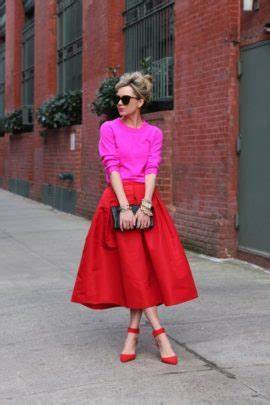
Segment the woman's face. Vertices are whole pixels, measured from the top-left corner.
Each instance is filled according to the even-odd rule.
[[[118,111],[120,116],[126,116],[134,114],[136,111],[140,110],[140,109],[144,102],[143,99],[138,99],[131,86],[124,86],[126,87],[121,87],[117,92],[116,94],[120,97],[126,96],[130,96],[133,98],[130,98],[129,102],[126,106],[121,99],[118,103],[117,105]]]

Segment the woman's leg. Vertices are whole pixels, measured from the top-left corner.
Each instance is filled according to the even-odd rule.
[[[138,338],[138,334],[132,333],[127,333],[127,335],[122,353],[130,354],[135,352],[136,346],[136,342]],[[135,328],[139,328],[141,318],[142,314],[142,310],[140,309],[130,309],[130,320],[129,327]]]
[[[130,309],[130,322],[129,327],[135,328],[139,328],[140,322],[142,315],[142,309]]]
[[[156,340],[160,349],[161,356],[163,357],[172,356],[176,355],[172,348],[169,340],[165,333],[161,333],[155,337]],[[143,311],[145,315],[151,324],[153,329],[159,329],[162,327],[159,320],[158,315],[157,306],[152,306],[154,307],[149,307],[144,309]]]

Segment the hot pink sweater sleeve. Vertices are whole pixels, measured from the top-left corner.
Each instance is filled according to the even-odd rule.
[[[145,120],[141,128],[131,128],[127,126],[118,118],[114,120],[104,122],[100,128],[100,135],[98,147],[100,157],[105,169],[107,183],[110,183],[110,175],[113,170],[118,171],[123,179],[127,179],[141,182],[145,182],[145,175],[151,173],[158,174],[159,167],[162,157],[162,153],[163,133],[161,129],[153,125],[148,124]]]
[[[156,134],[151,144],[150,152],[148,156],[147,163],[145,169],[145,174],[153,173],[157,175],[158,174],[159,166],[161,161],[162,155],[162,149],[163,135],[162,131],[158,128],[157,129]]]
[[[107,176],[110,176],[110,173],[114,170],[120,172],[120,164],[119,157],[115,142],[114,134],[112,128],[106,122],[101,125],[100,130],[99,149],[99,153],[106,172]]]

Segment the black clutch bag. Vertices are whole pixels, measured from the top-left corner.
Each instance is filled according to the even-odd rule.
[[[120,229],[120,222],[119,218],[120,212],[120,206],[111,206],[112,216],[113,216],[114,228],[116,229]],[[134,214],[135,214],[140,207],[140,205],[132,205],[131,203],[130,207],[132,210]],[[150,228],[154,226],[153,216],[150,216],[150,223],[149,228]],[[132,229],[140,229],[135,227],[135,228]],[[149,229],[148,228],[144,228],[147,229]],[[152,209],[153,211],[153,206]]]

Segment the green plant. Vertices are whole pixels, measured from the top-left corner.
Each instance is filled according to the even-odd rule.
[[[142,73],[147,74],[152,74],[152,58],[151,56],[147,56],[149,57],[142,58],[139,63],[141,68]]]
[[[59,94],[43,103],[40,108],[37,109],[36,114],[37,119],[43,128],[59,128],[77,124],[81,124],[82,110],[82,90],[71,90]]]
[[[104,79],[101,85],[96,93],[96,99],[92,102],[91,109],[92,112],[99,116],[104,115],[109,119],[113,119],[119,116],[117,108],[114,102],[114,98],[116,94],[115,91],[115,85],[119,80],[119,76],[117,76],[117,71],[119,66],[114,67],[108,67],[108,71],[113,75]]]
[[[4,123],[5,131],[9,133],[17,134],[25,132],[32,131],[33,129],[33,125],[29,125],[23,124],[23,122],[22,109],[20,108],[15,110],[11,113],[7,114],[4,119]]]

